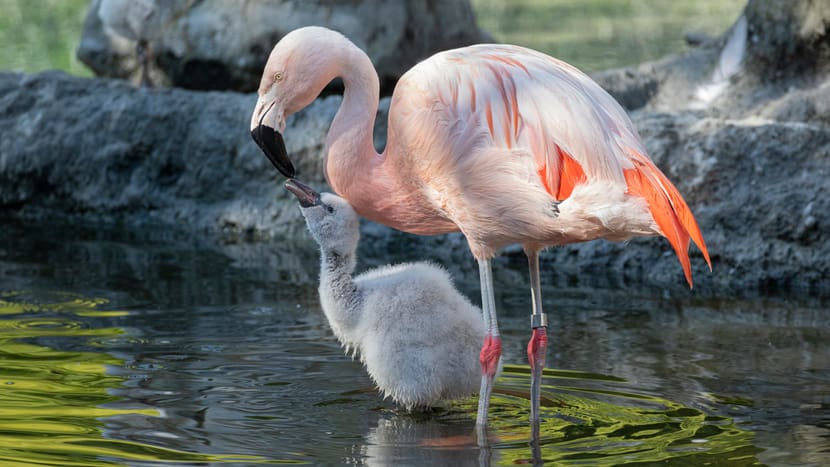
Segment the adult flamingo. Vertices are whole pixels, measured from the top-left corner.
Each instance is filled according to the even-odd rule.
[[[390,103],[386,149],[381,155],[374,150],[372,133],[379,99],[379,79],[368,56],[341,34],[322,27],[304,27],[285,35],[273,49],[264,70],[251,123],[252,136],[275,166],[290,178],[295,174],[282,139],[286,117],[309,105],[332,79],[341,77],[345,86],[343,100],[328,132],[324,152],[324,171],[329,184],[365,218],[407,232],[423,235],[462,231],[479,265],[484,319],[488,331],[480,355],[482,374],[477,425],[486,426],[490,392],[501,354],[490,261],[507,244],[520,243],[528,257],[532,297],[531,338],[527,348],[531,369],[531,420],[538,426],[541,379],[547,342],[546,317],[542,310],[539,274],[539,251],[546,247],[603,238],[618,241],[641,235],[664,235],[675,249],[690,287],[692,283],[688,246],[692,238],[712,268],[703,237],[691,212],[676,188],[651,161],[628,116],[618,103],[589,77],[568,64],[539,52],[512,45],[476,45],[439,53],[418,64],[400,78]]]

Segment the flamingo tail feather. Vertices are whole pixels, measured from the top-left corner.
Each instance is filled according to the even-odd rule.
[[[690,239],[696,244],[701,251],[711,272],[712,267],[709,253],[698,225],[688,206],[676,188],[660,170],[648,159],[633,150],[632,159],[635,167],[624,171],[629,193],[640,196],[646,200],[650,211],[656,223],[673,248],[682,266],[687,281],[692,288],[692,280],[690,260],[688,254],[688,250]]]

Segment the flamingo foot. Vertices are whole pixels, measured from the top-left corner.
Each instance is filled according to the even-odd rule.
[[[531,411],[530,418],[531,422],[539,422],[542,373],[545,365],[545,359],[547,344],[547,328],[543,326],[533,328],[532,336],[528,344],[528,357],[531,368],[531,391],[530,395],[531,403]]]
[[[486,426],[489,407],[489,402],[495,375],[498,370],[501,354],[501,340],[499,336],[495,336],[488,334],[485,339],[480,354],[480,359],[482,374],[481,385],[479,395],[479,401],[476,425],[481,426]]]

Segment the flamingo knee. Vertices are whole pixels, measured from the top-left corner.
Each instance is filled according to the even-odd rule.
[[[492,379],[495,375],[497,371],[501,354],[501,340],[499,336],[493,336],[492,334],[488,334],[485,338],[480,354],[480,360],[482,372],[482,375]]]
[[[545,356],[547,345],[547,327],[537,327],[532,330],[532,335],[527,348],[529,363],[532,369],[543,368],[545,364]]]
[[[547,326],[533,327],[532,335],[527,348],[529,361],[531,369],[531,392],[530,397],[531,407],[530,422],[538,422],[540,417],[541,382],[542,374],[545,364],[545,359],[547,344]]]

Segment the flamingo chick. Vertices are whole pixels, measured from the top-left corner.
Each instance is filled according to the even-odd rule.
[[[305,27],[290,32],[276,44],[265,66],[251,120],[252,137],[283,175],[294,176],[294,167],[287,155],[282,135],[286,117],[309,105],[329,82],[340,76],[345,86],[343,100],[328,132],[323,154],[325,176],[335,192],[347,200],[361,216],[409,233],[431,235],[462,231],[479,266],[484,314],[487,333],[481,352],[482,377],[477,424],[486,426],[489,396],[501,353],[490,261],[507,244],[522,244],[529,261],[532,314],[528,355],[531,367],[531,422],[538,427],[541,378],[547,343],[547,322],[542,309],[538,253],[545,247],[601,239],[620,241],[636,236],[661,235],[667,238],[679,258],[688,283],[692,284],[688,246],[692,238],[711,267],[701,231],[680,193],[650,159],[631,121],[620,105],[592,79],[569,64],[536,51],[512,45],[482,44],[441,52],[417,64],[400,78],[390,102],[386,150],[378,155],[373,146],[373,127],[379,100],[379,79],[368,55],[341,34],[323,27]]]
[[[322,307],[333,332],[343,346],[359,355],[369,374],[381,392],[407,409],[431,406],[438,401],[466,397],[477,391],[481,373],[478,358],[479,345],[486,335],[481,310],[455,289],[448,273],[438,266],[423,262],[394,265],[374,269],[353,277],[359,233],[359,217],[345,199],[329,193],[319,194],[298,180],[289,180],[285,185],[298,199],[310,233],[321,247],[321,267],[319,291]]]

